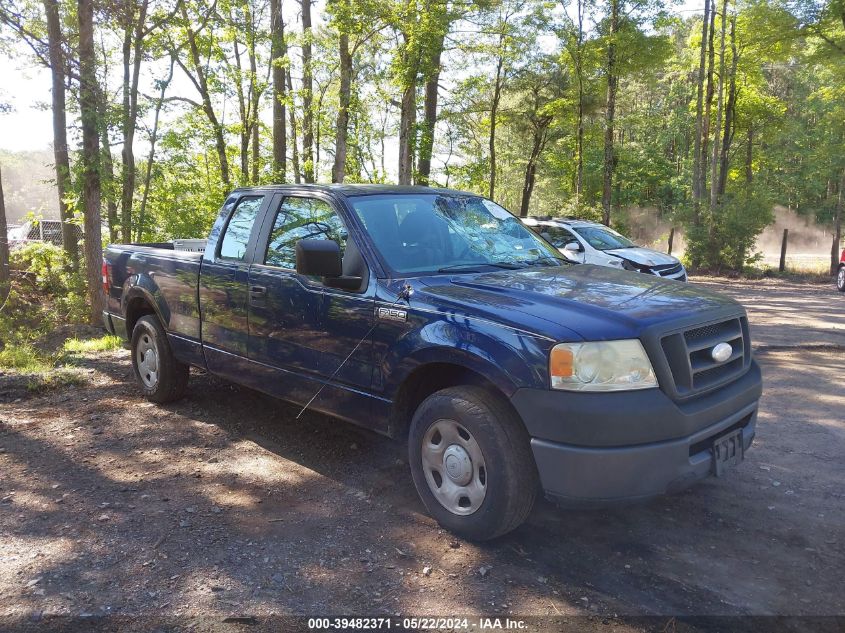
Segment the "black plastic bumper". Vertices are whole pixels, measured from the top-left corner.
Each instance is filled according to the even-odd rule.
[[[127,339],[126,322],[124,318],[104,310],[102,314],[104,326],[109,333],[116,335],[124,339]]]
[[[532,437],[531,444],[543,488],[548,497],[568,505],[601,504],[617,501],[642,499],[678,491],[713,473],[712,445],[716,438],[742,428],[743,448],[750,447],[755,433],[758,402],[762,383],[759,367],[753,362],[748,372],[734,383],[714,393],[684,404],[675,404],[659,389],[608,394],[518,390],[511,399]]]

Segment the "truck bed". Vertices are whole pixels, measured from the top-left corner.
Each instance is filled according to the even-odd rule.
[[[203,253],[175,250],[172,244],[153,245],[115,244],[106,249],[105,257],[111,282],[107,310],[113,314],[126,314],[129,321],[133,317],[129,304],[133,299],[142,298],[153,301],[158,308],[165,329],[173,336],[182,337],[196,343],[200,342],[200,317],[198,297],[199,277]],[[127,305],[121,305],[121,295],[124,301]]]

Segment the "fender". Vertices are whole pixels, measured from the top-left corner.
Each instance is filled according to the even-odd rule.
[[[420,328],[407,332],[389,348],[380,365],[385,382],[385,392],[389,397],[394,398],[402,384],[413,371],[423,365],[434,363],[447,363],[464,367],[482,376],[493,384],[509,398],[520,387],[545,388],[547,379],[548,350],[552,344],[546,339],[501,328],[489,323],[474,323],[471,328],[445,320],[435,320],[427,323]]]
[[[131,274],[125,281],[121,297],[121,313],[126,318],[129,303],[136,298],[141,298],[152,307],[166,331],[170,331],[170,309],[159,288],[152,278],[145,274]]]

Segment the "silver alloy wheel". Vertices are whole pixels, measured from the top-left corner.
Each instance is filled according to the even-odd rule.
[[[845,290],[845,266],[839,267],[837,278],[837,285],[840,290]]]
[[[158,379],[158,359],[156,347],[152,337],[148,333],[143,333],[139,340],[136,351],[136,365],[142,381],[147,387],[152,388],[156,386]]]
[[[423,471],[430,490],[439,503],[445,508],[456,515],[469,515],[475,512],[482,504],[486,495],[487,474],[483,454],[478,444],[469,432],[455,421],[448,419],[439,419],[431,425],[424,436],[421,449]]]

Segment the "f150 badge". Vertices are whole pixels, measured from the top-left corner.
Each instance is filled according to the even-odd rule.
[[[377,317],[380,319],[403,322],[407,322],[407,311],[395,308],[379,307],[377,310]]]

